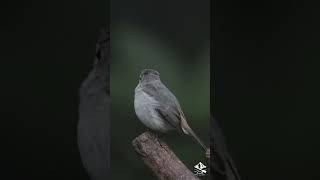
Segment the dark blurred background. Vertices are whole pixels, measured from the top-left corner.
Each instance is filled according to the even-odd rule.
[[[302,179],[315,180],[320,178],[318,171],[320,156],[319,125],[319,71],[320,45],[319,6],[308,1],[232,1],[214,0],[212,9],[213,19],[212,49],[213,69],[212,73],[213,107],[216,118],[220,123],[226,135],[229,148],[235,160],[243,180],[276,180],[289,179],[294,180]]]
[[[154,1],[140,0],[136,1],[122,0],[113,0],[111,4],[111,39],[112,49],[111,82],[112,110],[112,134],[111,155],[112,179],[155,179],[132,147],[132,140],[147,130],[135,115],[133,102],[134,98],[134,90],[138,83],[141,70],[147,68],[152,68],[159,71],[163,82],[175,95],[179,101],[190,125],[202,140],[209,146],[210,85],[210,1],[192,2],[187,0],[183,3],[175,1]],[[188,136],[174,132],[165,135],[165,140],[180,159],[192,172],[195,165],[200,161],[207,165],[204,158],[204,153],[199,145]],[[208,179],[207,175],[201,179]]]
[[[77,145],[76,127],[78,119],[78,90],[82,81],[87,75],[92,65],[95,54],[95,46],[100,28],[105,27],[108,12],[107,1],[103,0],[85,1],[63,1],[1,1],[0,9],[0,39],[1,51],[0,55],[1,63],[0,68],[1,94],[1,131],[1,172],[0,179],[51,179],[60,180],[67,179],[88,180],[87,174],[82,166]]]
[[[319,179],[318,168],[320,146],[319,141],[319,56],[320,28],[318,20],[320,11],[317,5],[311,2],[279,1],[236,1],[214,0],[212,4],[212,51],[211,96],[215,115],[225,132],[227,143],[243,179],[247,180],[282,179]],[[76,140],[76,126],[78,119],[78,87],[89,71],[94,57],[96,39],[100,28],[105,26],[106,8],[106,1],[81,1],[1,1],[0,11],[1,77],[1,139],[1,179],[88,179],[80,161]],[[134,26],[143,30],[172,46],[179,55],[187,57],[189,63],[195,63],[201,51],[188,50],[207,39],[201,27],[204,21],[194,18],[195,14],[203,18],[208,17],[203,9],[194,2],[172,2],[161,5],[151,2],[137,11],[130,7],[141,1],[129,1],[127,7],[113,13],[122,20],[128,15],[122,13],[128,11],[133,19],[141,12],[147,11],[151,14],[163,14],[159,19],[143,18],[136,18]],[[164,16],[168,21],[168,27],[156,27]],[[123,7],[118,4],[124,1],[117,1],[113,6]],[[190,11],[186,10],[185,6],[194,8]],[[169,21],[178,17],[181,21]],[[163,9],[170,6],[171,11]],[[197,32],[197,38],[191,34]],[[170,78],[165,78],[169,84]]]

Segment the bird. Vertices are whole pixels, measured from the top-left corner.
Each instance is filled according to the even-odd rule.
[[[140,74],[139,78],[139,82],[135,89],[134,102],[134,106],[135,112],[139,120],[149,129],[157,133],[161,134],[165,134],[172,130],[176,130],[184,134],[189,135],[194,138],[195,141],[198,142],[201,147],[205,152],[207,149],[203,142],[202,142],[188,124],[186,118],[178,101],[174,94],[163,84],[160,78],[160,74],[157,70],[151,69],[143,69]]]
[[[78,147],[82,163],[91,180],[106,180],[111,179],[110,163],[111,165],[110,150],[111,143],[110,134],[110,120],[111,122],[110,111],[111,100],[110,93],[110,63],[111,59],[110,52],[110,32],[106,29],[102,29],[96,47],[96,53],[93,68],[81,85],[79,93],[79,120],[77,126],[77,137]]]

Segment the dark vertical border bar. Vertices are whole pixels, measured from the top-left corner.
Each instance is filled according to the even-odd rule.
[[[215,86],[217,82],[216,79],[219,74],[219,68],[221,68],[221,64],[217,63],[218,59],[215,56],[215,51],[218,45],[216,40],[217,32],[217,27],[215,23],[217,23],[216,18],[218,14],[216,13],[217,4],[217,0],[212,1],[214,2],[210,1],[211,10],[210,15],[211,13],[211,33],[210,40],[211,38],[210,47],[210,107],[211,114],[210,123],[210,147],[211,151],[210,162],[210,178],[214,180],[239,180],[241,179],[236,166],[228,150],[222,130],[217,120],[214,116],[217,108],[215,101],[217,97],[216,89],[220,87]],[[224,61],[221,58],[220,61]]]
[[[106,19],[105,22],[105,27],[102,27],[96,45],[96,51],[92,70],[82,84],[80,90],[79,121],[77,128],[78,136],[78,144],[82,162],[91,180],[104,180],[111,179],[110,152],[111,127],[110,108],[111,99],[110,96],[110,72],[111,54],[110,33],[109,29],[110,19],[110,1],[106,0],[106,10],[104,15]]]

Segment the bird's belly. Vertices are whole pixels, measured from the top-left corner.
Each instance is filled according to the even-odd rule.
[[[155,110],[156,107],[159,106],[158,102],[151,97],[147,94],[142,91],[135,93],[134,106],[136,114],[139,119],[144,125],[150,129],[158,132],[165,133],[170,130],[173,129],[168,123],[163,120]]]

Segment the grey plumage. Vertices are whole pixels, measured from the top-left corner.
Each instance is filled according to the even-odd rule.
[[[135,99],[134,101],[135,111],[138,117],[143,124],[149,128],[157,132],[164,133],[174,129],[189,135],[193,137],[201,146],[205,150],[207,150],[205,146],[190,127],[187,122],[185,116],[177,99],[171,91],[161,82],[160,77],[160,73],[155,70],[150,69],[146,69],[141,72],[140,77],[139,83],[135,90]]]
[[[77,128],[78,144],[82,162],[91,180],[106,180],[110,179],[110,126],[110,105],[109,82],[110,58],[110,52],[109,33],[106,31],[102,31],[97,44],[96,55],[94,65],[92,70],[82,84],[80,90],[79,119]]]

